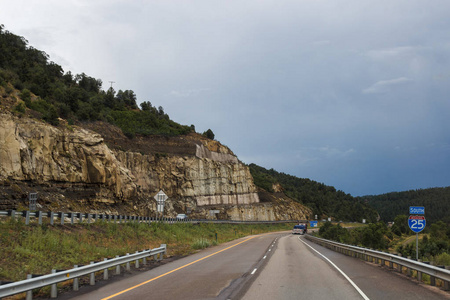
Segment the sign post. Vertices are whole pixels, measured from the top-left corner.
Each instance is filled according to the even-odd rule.
[[[162,216],[164,211],[165,202],[168,198],[168,197],[161,189],[154,197],[157,202],[157,214],[162,213]]]
[[[29,210],[31,211],[35,211],[36,209],[36,203],[38,196],[37,198],[37,193],[29,193],[29,197],[28,195],[29,201]]]
[[[418,233],[422,231],[425,227],[426,225],[426,221],[425,216],[418,216],[421,214],[425,215],[425,208],[423,207],[410,207],[409,212],[415,215],[410,215],[408,220],[408,224],[411,230],[416,233],[416,260],[418,260]]]

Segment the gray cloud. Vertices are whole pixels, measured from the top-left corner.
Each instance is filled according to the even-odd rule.
[[[140,101],[151,101],[154,106],[162,106],[172,119],[186,125],[194,124],[199,133],[212,128],[217,139],[228,146],[246,163],[252,162],[290,174],[319,181],[356,195],[448,185],[450,175],[445,166],[450,165],[450,149],[443,147],[422,147],[422,145],[449,145],[450,114],[448,69],[450,65],[448,37],[450,33],[450,1],[440,0],[425,3],[420,0],[379,1],[375,2],[354,0],[330,1],[259,0],[241,1],[148,1],[18,0],[5,3],[0,11],[0,18],[8,30],[26,37],[33,46],[49,53],[52,59],[74,73],[84,72],[105,82],[112,80],[116,89],[133,89]]]
[[[389,80],[382,80],[377,82],[371,86],[363,90],[363,94],[377,94],[386,93],[392,91],[392,89],[402,85],[404,85],[413,81],[413,80],[403,77],[399,77],[401,78],[397,78]]]

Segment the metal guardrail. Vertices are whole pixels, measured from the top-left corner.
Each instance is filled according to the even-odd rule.
[[[90,275],[90,285],[95,285],[95,273],[103,270],[104,280],[109,278],[108,269],[111,268],[116,267],[116,274],[120,274],[120,266],[125,264],[128,271],[130,268],[129,262],[135,261],[136,268],[139,268],[139,260],[143,259],[143,264],[146,264],[146,258],[152,256],[153,256],[154,260],[162,260],[163,254],[166,254],[166,244],[162,244],[159,248],[150,249],[123,256],[105,260],[97,263],[91,262],[91,264],[57,272],[56,270],[52,270],[52,274],[49,274],[16,282],[0,285],[0,298],[15,295],[20,293],[27,292],[26,300],[32,300],[32,290],[51,285],[51,298],[57,298],[57,288],[55,284],[69,280],[73,280],[73,286],[74,290],[78,290],[78,278],[83,276]]]
[[[406,267],[406,273],[410,278],[412,275],[412,271],[417,271],[417,279],[420,283],[422,280],[422,274],[426,274],[430,276],[430,284],[435,287],[436,283],[436,279],[443,280],[443,289],[447,291],[450,290],[450,271],[444,267],[440,267],[417,261],[397,255],[365,248],[361,247],[344,244],[312,236],[313,235],[306,235],[305,238],[330,249],[344,254],[362,259],[366,261],[373,262],[384,266],[388,264],[389,268],[396,268],[398,272],[403,272]]]
[[[136,222],[143,223],[162,222],[171,224],[174,223],[207,223],[230,224],[270,224],[287,223],[306,222],[306,220],[292,220],[270,221],[250,221],[228,220],[204,219],[191,219],[163,218],[159,219],[150,217],[114,215],[81,213],[77,212],[61,212],[23,211],[10,210],[6,211],[0,211],[0,217],[5,216],[15,218],[20,217],[24,218],[26,225],[30,224],[32,218],[36,218],[38,223],[42,225],[44,217],[49,219],[50,225],[54,225],[57,223],[64,225],[68,217],[70,224],[86,222],[89,224],[94,222],[101,221],[119,223]]]

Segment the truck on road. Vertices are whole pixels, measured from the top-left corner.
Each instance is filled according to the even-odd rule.
[[[292,231],[292,234],[298,234],[302,235],[307,233],[307,224],[297,224],[299,225],[295,225]]]

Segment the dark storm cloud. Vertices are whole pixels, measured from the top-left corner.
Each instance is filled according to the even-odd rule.
[[[140,100],[163,106],[172,119],[187,125],[194,124],[199,133],[211,128],[221,142],[228,146],[244,161],[333,185],[353,195],[378,193],[415,188],[449,185],[450,177],[447,167],[450,163],[450,106],[448,97],[450,90],[449,54],[450,46],[450,1],[425,2],[416,0],[386,1],[41,1],[25,1],[17,0],[3,5],[0,16],[7,29],[26,37],[32,45],[45,51],[66,70],[78,73],[84,72],[105,82],[115,81],[115,89],[133,89]]]

